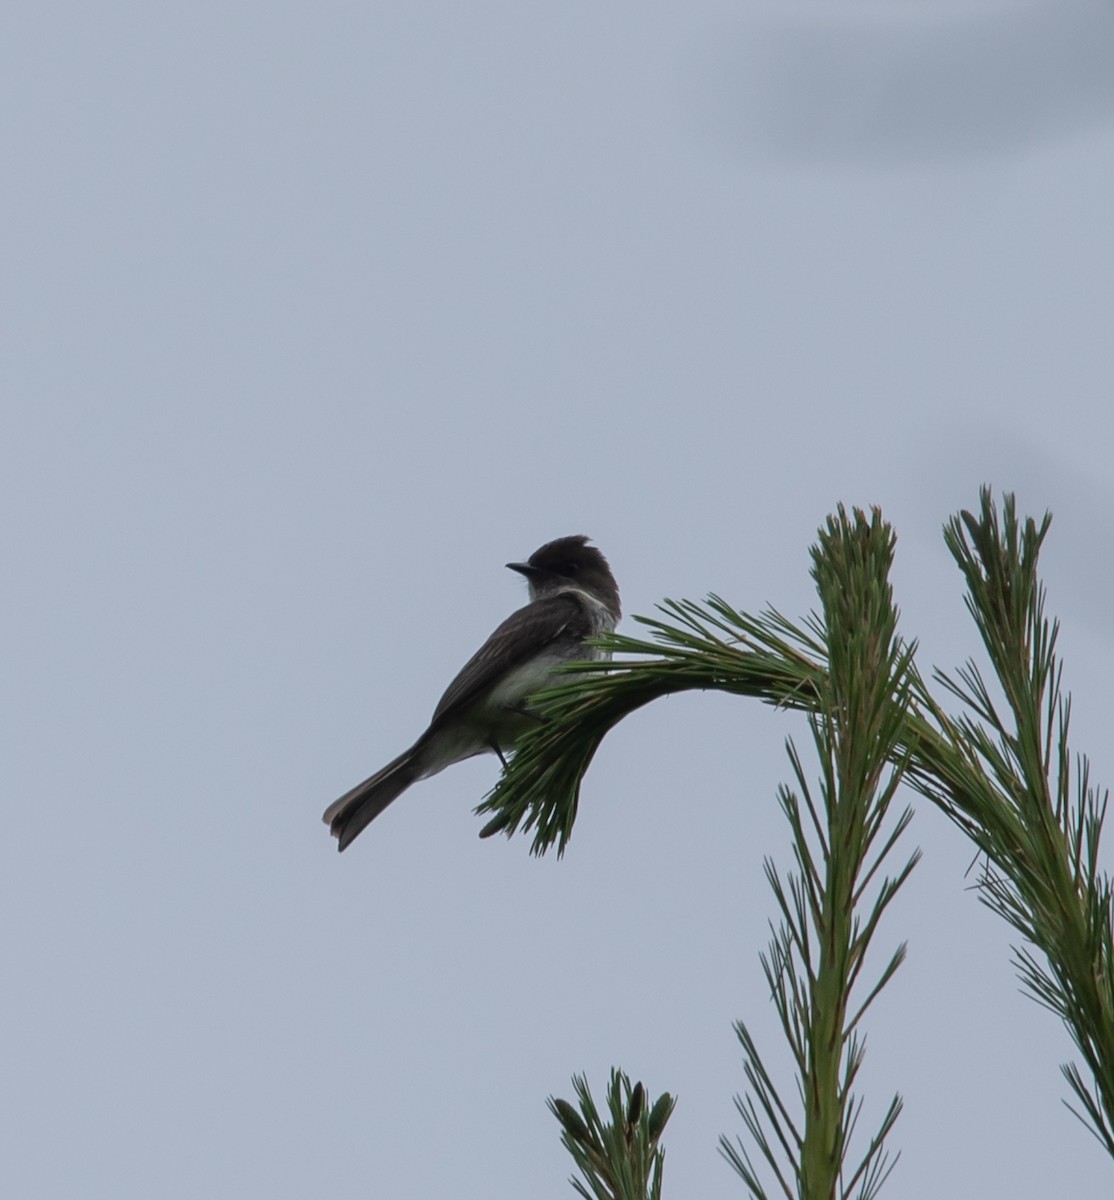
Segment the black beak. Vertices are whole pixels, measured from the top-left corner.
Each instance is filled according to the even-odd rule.
[[[505,564],[507,568],[517,572],[529,578],[537,574],[537,569],[527,563],[512,562]]]

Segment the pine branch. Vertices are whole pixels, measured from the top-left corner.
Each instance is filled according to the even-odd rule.
[[[524,736],[506,772],[476,812],[491,815],[480,836],[535,830],[531,851],[539,856],[555,845],[562,855],[575,823],[581,781],[605,735],[623,718],[657,698],[688,690],[718,690],[755,697],[807,712],[827,672],[816,656],[822,649],[809,634],[796,630],[773,609],[756,620],[732,609],[725,601],[713,595],[705,606],[686,601],[665,601],[658,610],[674,620],[674,625],[657,618],[634,618],[653,632],[653,642],[610,633],[593,641],[608,652],[642,655],[610,670],[593,661],[567,665],[571,682],[540,692],[532,704],[543,720]]]

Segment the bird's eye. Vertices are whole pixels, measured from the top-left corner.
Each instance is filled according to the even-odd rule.
[[[575,562],[571,562],[566,564],[564,571],[565,575],[576,575],[579,570],[579,564]]]

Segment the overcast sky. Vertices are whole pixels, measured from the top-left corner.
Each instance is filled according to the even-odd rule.
[[[1075,704],[1075,742],[1109,783],[1114,335],[1114,6],[1101,0],[619,3],[12,4],[0,16],[3,556],[3,770],[0,1192],[18,1198],[568,1197],[569,1161],[544,1102],[585,1070],[600,1096],[611,1063],[680,1100],[667,1134],[666,1195],[714,1200],[743,1194],[715,1143],[742,1130],[731,1099],[745,1085],[731,1022],[745,1016],[777,1060],[776,1025],[758,963],[774,907],[760,864],[791,861],[774,793],[790,772],[782,743],[801,726],[748,700],[688,694],[636,714],[609,737],[586,779],[579,822],[565,859],[531,860],[526,839],[479,841],[473,808],[498,777],[494,758],[475,759],[413,789],[340,857],[319,818],[326,804],[410,744],[456,669],[525,592],[503,564],[562,534],[590,534],[612,561],[629,615],[715,591],[744,609],[809,610],[808,545],[835,504],[880,504],[899,534],[894,587],[922,666],[954,666],[977,649],[939,526],[987,482],[1056,517],[1043,563]],[[881,951],[907,939],[910,959],[876,1005],[863,1077],[867,1122],[903,1093],[888,1197],[1110,1195],[1111,1163],[1063,1105],[1067,1033],[1017,989],[1007,931],[969,891],[970,845],[920,801],[905,844],[926,854],[877,936]]]

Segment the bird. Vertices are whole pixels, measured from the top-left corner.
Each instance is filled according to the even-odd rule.
[[[569,661],[608,658],[608,653],[584,641],[615,628],[622,614],[618,587],[605,556],[582,535],[558,538],[541,546],[524,562],[509,562],[506,567],[526,577],[530,601],[503,621],[451,681],[434,710],[429,726],[407,750],[332,803],[322,817],[342,852],[381,813],[409,787],[455,763],[486,752],[495,753],[506,768],[506,756],[523,732],[540,719],[527,705],[532,695],[558,681],[558,667]]]

